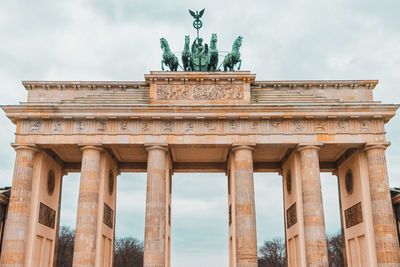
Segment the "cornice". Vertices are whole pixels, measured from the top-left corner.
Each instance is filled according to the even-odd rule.
[[[170,81],[175,80],[179,81],[192,80],[200,82],[204,79],[217,81],[220,80],[225,80],[246,79],[247,82],[250,82],[252,87],[270,87],[277,88],[281,87],[298,88],[307,88],[305,89],[318,88],[322,89],[330,87],[338,89],[345,88],[351,88],[355,89],[359,88],[374,89],[378,83],[378,80],[312,80],[260,81],[255,81],[255,75],[245,71],[241,72],[232,72],[213,74],[208,74],[206,79],[206,74],[199,72],[194,72],[189,74],[185,72],[152,72],[149,74],[145,75],[145,81],[21,81],[26,90],[66,90],[70,89],[77,90],[115,89],[115,88],[123,90],[130,88],[147,88],[154,80],[156,75],[158,79]]]
[[[368,89],[374,89],[378,83],[378,80],[285,80],[287,81],[279,80],[274,81],[255,81],[253,86],[266,87],[271,87],[275,88],[284,87],[295,88],[297,87],[309,89],[314,88],[312,87],[323,89],[329,87],[333,87],[337,89],[340,89],[344,87],[349,88],[355,89],[361,87]]]
[[[343,118],[361,119],[365,118],[382,119],[386,122],[394,116],[400,105],[388,104],[377,104],[369,103],[367,104],[334,104],[312,105],[259,105],[255,104],[247,105],[198,105],[200,106],[186,105],[173,106],[169,105],[30,105],[17,105],[1,106],[6,113],[7,117],[14,121],[21,119],[33,119],[38,118],[47,119],[54,118],[67,119],[76,118],[99,119],[134,118],[173,118],[177,119],[188,118],[202,119],[209,118],[217,118],[221,119],[230,118],[279,118],[286,119],[297,118],[316,119],[326,118],[330,119]]]

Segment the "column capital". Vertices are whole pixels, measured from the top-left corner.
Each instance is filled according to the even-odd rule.
[[[13,147],[15,151],[22,150],[29,150],[35,152],[35,153],[39,151],[39,149],[36,145],[30,144],[11,144],[12,148]]]
[[[145,147],[146,151],[155,150],[162,150],[166,152],[169,152],[168,145],[164,144],[145,144]]]
[[[297,146],[297,151],[299,151],[299,152],[306,149],[313,149],[318,151],[323,144],[324,143],[299,143]]]
[[[244,149],[253,151],[255,146],[255,144],[233,144],[232,147],[232,152],[236,152],[235,151]]]
[[[81,151],[88,150],[96,150],[103,151],[104,149],[102,145],[98,144],[79,144],[81,145],[77,145],[80,147]]]
[[[386,150],[388,146],[390,146],[391,143],[389,142],[378,142],[376,143],[366,143],[363,148],[364,148],[365,152],[366,151],[373,149],[381,149]]]

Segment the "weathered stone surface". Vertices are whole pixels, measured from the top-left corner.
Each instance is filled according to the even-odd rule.
[[[16,154],[13,181],[6,224],[5,229],[3,243],[1,258],[1,266],[24,266],[25,264],[26,242],[28,238],[30,207],[30,201],[32,186],[32,182],[34,162],[34,156],[37,150],[34,146],[22,145],[15,145]]]
[[[171,220],[171,176],[173,172],[226,172],[228,176],[228,199],[230,266],[257,266],[257,253],[253,172],[283,172],[286,230],[289,265],[297,266],[327,266],[326,242],[319,171],[338,171],[343,221],[347,210],[359,202],[362,211],[348,228],[344,227],[347,261],[356,260],[361,265],[397,266],[399,253],[394,246],[395,235],[391,224],[390,203],[384,151],[379,146],[367,146],[367,151],[362,150],[365,144],[386,143],[384,126],[395,114],[398,106],[382,104],[373,100],[372,89],[378,84],[375,80],[352,81],[255,81],[255,75],[245,71],[231,72],[150,72],[142,82],[23,82],[28,94],[28,101],[19,105],[2,107],[6,114],[17,125],[15,142],[26,148],[17,151],[9,216],[3,248],[2,265],[7,266],[33,266],[52,261],[59,214],[59,193],[62,171],[82,171],[76,231],[74,266],[111,266],[115,223],[115,186],[116,176],[119,171],[148,172],[145,241],[145,266],[170,266]],[[54,229],[38,222],[41,201],[55,211]],[[349,167],[354,173],[354,184],[352,190],[346,190],[343,178]],[[51,197],[48,192],[47,176],[50,169],[55,170],[55,189]],[[40,159],[26,147],[30,145],[41,147]],[[36,257],[43,243],[47,253]],[[290,184],[284,179],[290,169],[292,178]],[[91,144],[97,144],[105,148],[103,152]],[[369,255],[360,257],[361,249]]]

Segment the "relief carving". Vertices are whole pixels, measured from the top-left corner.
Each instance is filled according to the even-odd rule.
[[[343,120],[338,120],[337,122],[336,120],[335,126],[335,130],[338,132],[343,132],[348,131],[349,125],[348,127],[348,122]]]
[[[232,133],[236,133],[241,130],[240,127],[241,129],[240,125],[240,121],[236,120],[227,120],[226,123],[226,128],[227,132]]]
[[[64,132],[64,125],[62,121],[53,121],[52,126],[52,131],[56,133],[59,133]]]
[[[346,228],[348,228],[363,222],[363,219],[361,202],[360,202],[345,210],[345,216]]]
[[[102,121],[97,121],[96,124],[96,131],[99,132],[105,132],[106,130],[106,126],[107,126],[106,122]]]
[[[111,228],[113,228],[113,211],[105,202],[104,204],[104,208],[103,219],[103,223]]]
[[[158,85],[157,90],[157,98],[163,100],[186,100],[190,99],[199,100],[219,100],[223,99],[230,100],[236,100],[243,99],[243,86],[237,85],[216,85]]]
[[[38,221],[39,223],[48,227],[54,229],[55,225],[55,219],[56,211],[46,205],[42,203],[40,203],[39,216]]]
[[[184,121],[183,124],[183,132],[186,134],[190,133],[194,133],[195,125],[194,121]]]
[[[270,131],[273,132],[281,132],[282,130],[282,121],[280,120],[272,120],[270,123]]]
[[[141,122],[141,129],[142,133],[151,133],[152,131],[153,125],[153,121],[151,121],[145,120]]]
[[[301,132],[305,131],[305,122],[302,120],[294,120],[293,123],[294,128],[294,132]]]
[[[75,121],[74,126],[75,132],[81,133],[82,132],[86,132],[87,130],[87,121]]]
[[[31,122],[30,132],[40,132],[41,126],[42,126],[42,122],[39,120],[35,120]]]
[[[323,132],[327,131],[327,125],[326,121],[318,120],[316,122],[315,120],[314,127],[314,131],[319,132]]]
[[[255,120],[252,120],[248,121],[248,128],[250,133],[258,133],[260,128],[260,121]]]
[[[175,129],[174,121],[167,120],[169,121],[162,121],[161,123],[162,127],[161,125],[162,131],[164,133],[172,133]]]
[[[363,132],[369,132],[371,128],[371,122],[368,120],[364,120],[360,121],[360,131]]]
[[[287,218],[287,229],[288,229],[292,226],[297,223],[297,215],[296,206],[296,202],[295,202],[288,208],[286,212]]]
[[[123,132],[127,132],[128,130],[128,121],[121,121],[119,124],[119,130]]]
[[[217,123],[214,121],[205,121],[204,124],[205,132],[210,133],[217,133]]]

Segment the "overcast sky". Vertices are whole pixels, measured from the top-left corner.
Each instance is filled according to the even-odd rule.
[[[251,71],[257,75],[257,80],[338,79],[379,79],[379,83],[374,92],[375,99],[388,103],[400,103],[400,18],[400,1],[340,0],[320,1],[264,1],[154,1],[112,0],[84,1],[1,0],[0,8],[0,104],[15,104],[26,99],[26,92],[20,80],[144,80],[143,75],[151,70],[160,70],[161,51],[159,43],[159,37],[166,37],[173,51],[182,51],[185,35],[195,36],[191,17],[186,10],[206,8],[201,34],[208,44],[212,32],[218,34],[218,49],[228,51],[237,35],[243,36],[242,53],[242,69]],[[172,266],[228,266],[228,237],[226,177],[222,174],[176,174],[173,181],[172,238]],[[146,176],[142,174],[122,174],[118,181],[116,236],[132,236],[143,241],[144,229],[145,191]],[[276,174],[255,174],[258,243],[276,236],[283,237],[283,216],[281,178]],[[11,184],[15,153],[9,144],[13,142],[15,127],[3,114],[0,118],[0,186],[7,186]],[[329,174],[325,174],[321,177],[327,229],[328,233],[335,233],[339,228],[336,178]],[[396,117],[387,124],[388,139],[393,144],[387,151],[387,157],[391,186],[400,186],[400,120]],[[64,179],[61,218],[61,223],[74,228],[80,175],[70,174]]]

